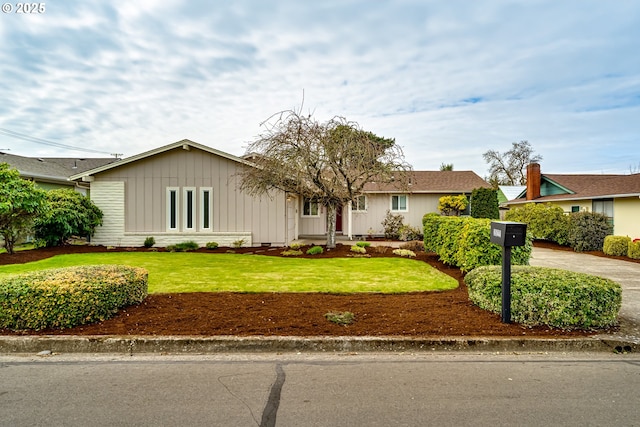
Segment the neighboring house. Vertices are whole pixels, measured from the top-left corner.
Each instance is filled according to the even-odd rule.
[[[240,191],[238,174],[245,167],[250,167],[248,161],[188,140],[184,140],[71,176],[73,181],[91,183],[91,200],[103,211],[103,224],[91,239],[94,244],[121,246],[141,246],[146,237],[154,237],[158,247],[193,240],[201,246],[214,241],[223,246],[231,246],[233,242],[243,240],[245,246],[275,245],[280,247],[296,239],[297,198],[280,191],[261,197],[253,197]]]
[[[95,244],[122,246],[141,246],[146,237],[153,237],[158,245],[162,246],[192,240],[202,246],[211,241],[227,246],[243,238],[247,246],[285,246],[302,236],[325,236],[327,231],[327,209],[313,201],[301,198],[294,194],[277,191],[261,197],[253,197],[239,190],[239,172],[246,167],[253,167],[249,161],[188,140],[184,140],[71,176],[70,180],[91,184],[91,200],[103,211],[103,226],[99,227],[91,241]],[[416,171],[411,173],[408,188],[402,190],[391,184],[370,183],[354,205],[349,203],[339,210],[337,225],[338,234],[349,236],[383,235],[382,223],[387,211],[403,215],[404,223],[421,228],[423,214],[437,211],[438,199],[444,195],[470,194],[473,189],[490,186],[472,171]]]
[[[499,185],[498,188],[497,195],[499,207],[500,214],[500,218],[504,220],[504,215],[509,208],[503,204],[508,201],[517,198],[525,189],[526,191],[526,186],[520,186],[522,185],[515,186],[503,185]]]
[[[527,187],[516,197],[502,205],[514,207],[527,203],[544,203],[548,202],[561,207],[566,213],[583,211],[603,213],[608,216],[613,223],[615,235],[628,236],[632,238],[640,238],[640,174],[621,175],[549,174],[541,174],[540,165],[534,162],[527,167]]]
[[[388,184],[372,183],[367,184],[364,189],[365,194],[359,197],[355,203],[350,203],[339,209],[336,226],[337,232],[350,237],[373,235],[379,236],[384,234],[382,223],[388,210],[393,214],[401,214],[404,218],[403,223],[421,229],[424,214],[438,211],[439,198],[443,196],[464,194],[470,196],[473,189],[480,188],[490,188],[489,184],[472,171],[412,171],[406,188],[400,188],[392,183]],[[301,235],[326,235],[327,223],[326,209],[309,200],[302,200],[299,230]]]
[[[19,171],[21,177],[33,181],[37,186],[46,190],[61,188],[71,188],[83,194],[87,194],[88,184],[76,183],[68,179],[71,175],[118,161],[113,158],[38,158],[21,156],[0,152],[0,163],[6,163],[13,168]]]

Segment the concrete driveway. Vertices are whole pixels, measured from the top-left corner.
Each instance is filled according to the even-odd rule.
[[[585,273],[607,278],[615,281],[622,286],[622,306],[619,317],[620,323],[620,331],[615,337],[629,339],[640,344],[640,263],[623,261],[568,251],[561,251],[534,247],[530,261],[530,265],[556,268]]]

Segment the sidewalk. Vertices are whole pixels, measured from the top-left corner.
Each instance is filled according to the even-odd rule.
[[[391,337],[241,337],[219,336],[215,337],[127,336],[47,336],[43,337],[25,336],[0,336],[0,354],[110,353],[127,354],[178,354],[284,352],[441,352],[463,351],[480,352],[537,352],[566,351],[640,352],[640,264],[576,253],[539,248],[534,248],[530,265],[566,269],[610,278],[623,286],[623,296],[619,331],[614,334],[604,334],[582,339],[534,339],[467,337],[419,337],[415,338]],[[325,243],[322,239],[314,237],[300,240],[305,243]],[[402,242],[372,242],[373,245],[397,246]],[[340,238],[339,243],[348,244],[357,242]]]

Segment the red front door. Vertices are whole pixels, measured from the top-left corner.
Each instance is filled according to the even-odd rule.
[[[336,232],[342,232],[343,230],[342,210],[342,206],[338,206],[336,210]]]

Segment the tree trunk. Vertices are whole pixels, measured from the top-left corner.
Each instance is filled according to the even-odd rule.
[[[327,241],[326,245],[328,249],[336,248],[336,216],[337,208],[334,204],[327,205]]]

